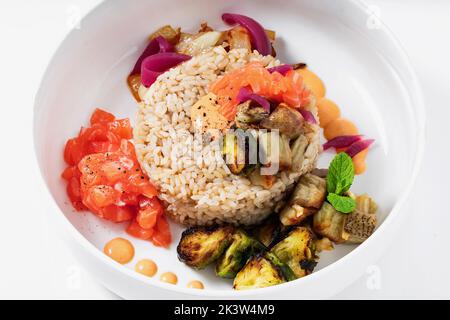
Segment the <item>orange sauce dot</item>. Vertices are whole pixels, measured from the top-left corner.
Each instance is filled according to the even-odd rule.
[[[317,99],[318,100],[324,97],[326,93],[326,89],[324,84],[320,78],[314,73],[308,69],[307,68],[304,68],[296,70],[298,73],[302,75],[305,86],[312,92]]]
[[[156,274],[158,269],[156,264],[154,261],[147,259],[143,259],[138,262],[135,267],[135,271],[148,277],[152,277]]]
[[[189,282],[187,286],[188,288],[197,289],[204,289],[204,286],[202,282],[197,280],[192,280],[194,281]]]
[[[331,122],[339,118],[341,114],[340,111],[339,107],[332,101],[331,100],[326,98],[323,98],[319,100],[317,104],[319,120],[320,124],[321,127],[324,128]]]
[[[134,248],[130,241],[126,239],[122,238],[115,238],[110,241],[105,245],[104,249],[104,253],[111,258],[119,263],[124,264],[128,263],[133,259],[134,255]]]
[[[337,119],[332,121],[325,127],[324,131],[324,135],[327,140],[330,140],[339,136],[348,135],[356,135],[358,134],[358,130],[354,124],[350,121],[346,119],[340,118]]]
[[[177,276],[174,273],[170,272],[165,272],[160,276],[160,280],[163,282],[165,282],[171,284],[177,284],[178,280]]]
[[[357,175],[359,175],[365,172],[366,168],[366,163],[365,161],[368,153],[368,149],[362,151],[353,157],[353,162],[356,176]]]

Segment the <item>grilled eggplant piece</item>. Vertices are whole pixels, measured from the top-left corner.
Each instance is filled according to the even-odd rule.
[[[305,174],[300,178],[299,182],[296,186],[292,195],[290,203],[299,205],[306,208],[314,208],[319,209],[322,205],[325,199],[326,195],[326,180],[312,174]]]
[[[316,213],[318,208],[320,208],[326,197],[326,180],[312,174],[305,174],[300,179],[294,190],[287,206],[280,212],[280,219],[283,225],[288,226],[297,225],[304,221],[308,217]]]
[[[238,26],[237,26],[228,31],[226,35],[225,40],[229,45],[230,46],[230,50],[235,49],[246,49],[251,52],[251,40],[250,36],[248,32],[244,27]]]
[[[285,104],[281,103],[267,118],[261,121],[260,126],[263,128],[275,130],[273,129],[278,129],[280,133],[284,135],[290,139],[294,139],[298,137],[302,134],[303,130],[303,124],[304,120],[301,113]]]
[[[317,210],[312,208],[305,208],[299,205],[295,204],[291,205],[289,205],[284,208],[280,213],[280,219],[281,223],[285,226],[290,226],[297,225],[301,223],[307,218],[311,216],[317,212]]]
[[[274,246],[270,251],[272,253],[276,255],[281,261],[289,266],[298,279],[311,273],[313,268],[309,267],[315,263],[315,250],[313,240],[313,235],[309,229],[305,227],[295,227],[288,235],[288,236]],[[308,267],[304,267],[306,264]]]
[[[180,33],[180,28],[174,29],[171,25],[167,25],[162,27],[149,36],[149,40],[152,40],[160,36],[164,37],[167,41],[173,45],[176,45],[180,39],[181,31]]]
[[[292,166],[293,170],[298,172],[302,169],[304,158],[305,153],[309,143],[308,139],[304,135],[300,135],[293,143],[291,148],[292,152]]]
[[[312,174],[321,178],[326,178],[328,173],[328,169],[319,169],[317,168],[313,170],[312,169],[311,174]]]
[[[233,236],[233,240],[230,246],[226,250],[224,255],[217,260],[216,269],[216,274],[223,278],[228,278],[233,279],[241,268],[244,266],[249,257],[266,249],[264,246],[256,240],[251,238],[242,230],[238,230]]]
[[[366,195],[356,196],[356,207],[355,211],[347,216],[346,222],[344,226],[344,237],[348,243],[354,243],[358,244],[364,242],[374,231],[376,227],[377,221],[376,216],[377,206],[373,199]]]
[[[283,233],[285,228],[281,225],[279,219],[274,215],[266,219],[262,224],[258,226],[253,230],[253,234],[260,243],[269,248],[276,242],[280,239]]]
[[[343,214],[335,210],[329,203],[325,202],[320,210],[314,217],[314,231],[319,234],[326,237],[335,242],[340,243],[361,243],[367,239],[374,231],[377,223],[376,215],[377,205],[368,195],[356,196],[356,207],[355,211],[349,214]]]
[[[333,206],[327,202],[324,202],[321,209],[314,215],[313,224],[313,228],[316,233],[320,235],[328,238],[334,242],[339,243],[345,242],[345,239],[343,237],[344,228],[346,220],[346,215],[339,212],[335,210]]]
[[[334,249],[333,244],[328,238],[324,237],[325,238],[315,240],[314,243],[315,244],[316,252],[329,251],[333,250]]]
[[[215,46],[222,41],[223,37],[222,32],[212,31],[193,34],[181,33],[179,41],[176,46],[176,52],[186,54],[192,56],[197,55]]]
[[[376,203],[371,197],[366,194],[355,197],[357,198],[356,199],[356,209],[354,210],[370,214],[374,214],[376,213],[378,208]]]
[[[281,261],[276,255],[270,252],[266,252],[265,254],[265,258],[269,260],[274,266],[280,269],[286,281],[292,281],[297,279],[297,278],[295,274],[289,266]]]
[[[196,227],[187,229],[183,233],[177,249],[179,260],[191,267],[198,269],[202,269],[219,258],[231,243],[235,229],[231,226],[216,226],[214,227]]]
[[[242,129],[257,128],[258,123],[270,115],[260,106],[249,100],[245,102],[238,105],[237,108],[237,112],[235,117],[236,125],[237,127]]]
[[[270,189],[276,181],[276,177],[271,175],[261,175],[260,171],[260,167],[257,167],[256,169],[251,172],[248,176],[253,185],[260,186],[266,189]]]
[[[281,135],[275,132],[261,132],[259,136],[259,145],[260,149],[259,151],[260,161],[263,165],[267,166],[271,166],[277,163],[280,170],[287,170],[291,169],[292,165],[292,154],[289,143],[289,139],[287,136]]]
[[[263,255],[258,255],[249,259],[245,266],[239,271],[234,280],[233,284],[233,288],[237,290],[243,290],[261,288],[277,285],[285,282],[286,281],[283,274],[281,269],[277,267],[268,259]]]

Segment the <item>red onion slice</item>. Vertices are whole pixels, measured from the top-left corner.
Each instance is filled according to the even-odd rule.
[[[143,60],[150,56],[160,53],[167,52],[172,52],[174,51],[174,47],[163,37],[162,36],[158,36],[149,43],[149,44],[139,58],[136,63],[130,75],[139,74],[141,71],[141,67]]]
[[[339,136],[330,140],[326,143],[323,146],[323,150],[327,150],[331,148],[346,148],[358,141],[362,140],[362,135],[346,135],[342,136]]]
[[[374,139],[369,139],[365,140],[361,140],[353,143],[345,152],[352,158],[357,155],[357,154],[370,147],[375,141]]]
[[[238,99],[239,103],[245,102],[249,100],[251,100],[259,104],[266,112],[270,113],[270,105],[269,101],[262,97],[258,95],[253,93],[252,91],[247,88],[243,87],[244,88],[241,88],[237,96],[237,101]]]
[[[310,111],[302,109],[299,109],[299,111],[302,115],[304,119],[308,122],[312,124],[317,124],[317,121],[313,114]]]
[[[143,85],[148,88],[156,81],[157,77],[166,71],[175,66],[187,60],[191,59],[191,57],[187,55],[169,52],[165,52],[152,55],[144,59],[141,66],[141,80]]]
[[[288,65],[284,64],[286,65],[275,66],[277,67],[269,68],[268,70],[270,73],[277,72],[285,76],[289,71],[294,70],[292,66],[293,65]]]
[[[238,24],[247,29],[250,35],[253,47],[262,55],[266,56],[272,54],[272,49],[270,41],[263,27],[256,21],[246,16],[237,14],[226,13],[222,15],[222,20],[227,24],[231,25]]]

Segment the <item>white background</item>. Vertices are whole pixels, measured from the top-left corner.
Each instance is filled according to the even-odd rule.
[[[0,0],[0,106],[3,116],[0,120],[1,149],[0,154],[0,298],[7,299],[19,298],[46,299],[108,299],[117,297],[99,285],[79,264],[60,241],[54,230],[48,225],[45,213],[49,199],[39,175],[32,146],[32,124],[34,96],[46,66],[52,54],[69,30],[75,16],[84,14],[97,4],[100,0]],[[428,298],[450,298],[450,242],[447,235],[450,227],[450,170],[448,134],[450,115],[450,0],[367,0],[379,13],[382,20],[392,29],[409,54],[422,84],[426,100],[427,118],[427,144],[424,165],[408,208],[410,219],[403,227],[396,241],[372,269],[364,276],[335,297],[339,299]],[[374,275],[379,281],[373,283]]]

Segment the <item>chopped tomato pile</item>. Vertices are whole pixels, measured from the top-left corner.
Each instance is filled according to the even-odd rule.
[[[294,108],[301,108],[309,103],[310,92],[305,88],[302,76],[297,72],[293,70],[287,72],[285,76],[278,72],[271,73],[259,62],[251,62],[244,67],[228,73],[224,76],[211,84],[210,89],[218,98],[218,102],[221,106],[221,113],[229,120],[234,119],[236,112],[236,108],[239,103],[237,97],[241,88],[245,87],[249,87],[253,93],[260,95],[266,98],[280,103],[283,102]]]
[[[128,140],[132,138],[132,129],[128,119],[117,120],[113,115],[100,109],[96,109],[91,118],[89,127],[81,129],[78,136],[67,141],[64,152],[64,158],[68,166],[61,175],[68,182],[67,193],[75,209],[79,211],[89,210],[101,218],[118,223],[130,221],[127,231],[130,235],[145,240],[149,240],[156,246],[167,247],[171,242],[171,235],[168,223],[164,215],[164,210],[160,201],[157,197],[157,191],[149,179],[140,168],[135,152],[134,145]]]

